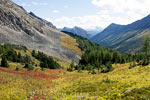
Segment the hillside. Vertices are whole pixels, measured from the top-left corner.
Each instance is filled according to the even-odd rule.
[[[92,35],[90,34],[85,30],[79,27],[76,26],[72,28],[65,27],[62,29],[60,30],[63,31],[69,32],[75,34],[84,38],[87,38],[88,39],[92,37]]]
[[[145,36],[149,34],[150,34],[150,15],[146,16],[146,17],[142,19],[127,25],[120,25],[112,23],[111,25],[110,25],[100,33],[93,37],[91,40],[97,43],[110,48],[114,50],[120,51],[123,52],[131,53],[132,52],[139,52],[141,48],[141,44],[144,37]]]
[[[75,51],[73,49],[69,49],[61,45],[61,36],[68,37],[69,39],[69,36],[55,29],[50,27],[46,24],[42,22],[38,19],[30,15],[22,8],[14,3],[10,0],[1,0],[0,3],[0,43],[4,43],[19,44],[26,46],[28,48],[33,49],[44,52],[45,53],[49,55],[65,61],[70,62],[73,60],[76,62],[78,62],[80,58],[79,54]],[[73,44],[69,44],[70,46]]]

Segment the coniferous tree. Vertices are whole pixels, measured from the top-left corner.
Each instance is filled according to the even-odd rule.
[[[142,50],[144,54],[143,64],[141,65],[148,65],[150,62],[150,36],[148,35],[147,35],[144,40],[143,42],[142,49]]]
[[[3,56],[1,62],[1,66],[4,67],[8,68],[9,66],[8,62],[7,61],[6,57]]]
[[[74,61],[72,61],[72,62],[67,70],[71,72],[72,71],[75,69]],[[78,69],[79,69],[79,68],[78,67]]]

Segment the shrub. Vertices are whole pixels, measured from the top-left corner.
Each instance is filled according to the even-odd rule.
[[[78,68],[78,72],[81,73],[82,73],[82,72],[81,68]]]
[[[137,66],[135,62],[132,63],[134,64],[130,63],[130,65],[129,69],[131,69]]]
[[[17,66],[15,70],[18,71],[19,71],[19,68]]]
[[[29,70],[33,70],[35,68],[30,64],[26,63],[24,67],[25,68]]]
[[[110,83],[111,81],[108,77],[107,78],[102,80],[102,82],[106,83]]]
[[[96,70],[92,70],[91,74],[96,74]]]

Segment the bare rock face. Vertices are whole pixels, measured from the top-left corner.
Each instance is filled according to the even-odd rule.
[[[53,56],[60,59],[65,61],[70,62],[73,60],[77,62],[79,61],[80,57],[76,52],[68,49],[62,46],[61,47],[61,42],[60,37],[63,36],[69,36],[55,29],[50,27],[42,22],[36,18],[30,15],[24,10],[17,5],[12,2],[13,1],[7,0],[0,0],[0,43],[4,43],[19,44],[26,46],[29,48],[41,51],[51,56]]]
[[[29,13],[29,14],[34,17],[41,21],[42,23],[47,25],[52,28],[57,29],[56,26],[55,26],[50,22],[48,22],[48,21],[41,18],[37,16],[32,12]]]

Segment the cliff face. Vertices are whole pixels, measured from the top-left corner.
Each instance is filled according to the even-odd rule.
[[[72,50],[70,50],[66,48],[61,45],[61,41],[60,37],[63,36],[69,36],[55,29],[50,27],[46,24],[42,23],[41,21],[34,17],[30,15],[24,10],[17,5],[12,2],[13,1],[7,0],[1,0],[0,3],[0,43],[6,43],[19,44],[27,46],[29,48],[41,51],[51,56],[53,56],[60,59],[65,61],[70,62],[73,60],[77,62],[80,58],[76,52]]]

